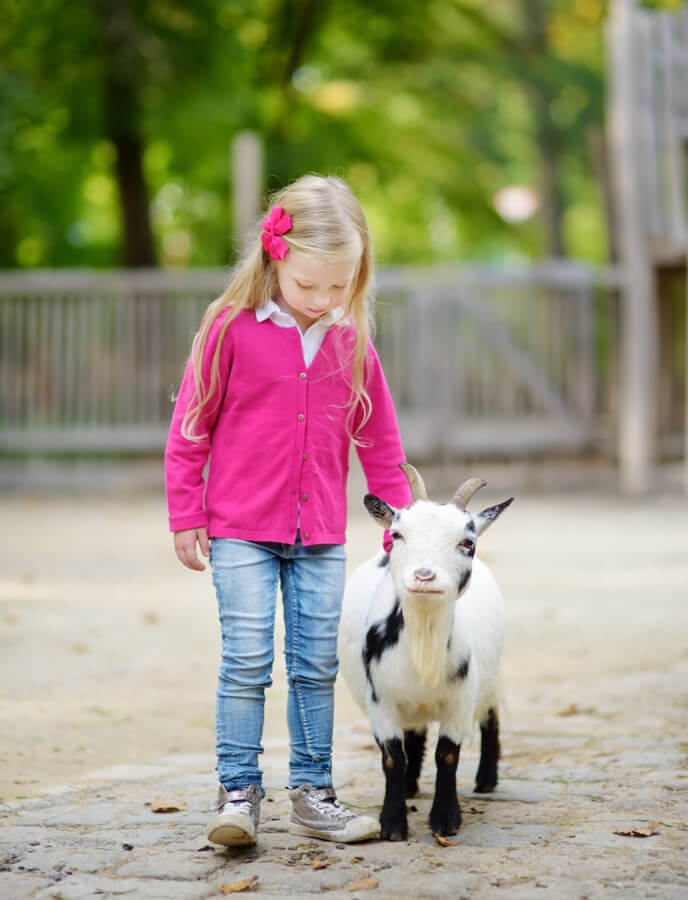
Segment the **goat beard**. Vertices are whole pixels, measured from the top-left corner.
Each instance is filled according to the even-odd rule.
[[[440,682],[446,665],[448,639],[450,634],[453,617],[453,606],[443,606],[439,609],[422,601],[408,598],[403,607],[404,620],[407,632],[409,653],[413,667],[421,683],[427,688],[436,688]]]

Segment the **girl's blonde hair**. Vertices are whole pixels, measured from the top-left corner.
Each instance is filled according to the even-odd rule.
[[[374,280],[372,249],[365,215],[349,186],[340,179],[332,176],[306,175],[276,192],[269,200],[268,207],[280,206],[291,216],[292,228],[281,236],[290,248],[329,262],[347,256],[360,256],[344,311],[356,330],[353,349],[341,363],[351,362],[351,394],[347,425],[353,439],[371,415],[371,401],[365,389],[365,371],[368,341],[373,331],[372,309]],[[182,435],[198,443],[205,437],[196,433],[197,427],[217,391],[221,343],[230,324],[243,309],[255,309],[275,295],[277,287],[275,264],[262,246],[260,226],[256,226],[248,251],[235,269],[232,279],[223,293],[208,306],[193,342],[190,358],[192,363],[195,389],[182,421]],[[215,320],[228,309],[229,313],[222,325],[211,364],[209,384],[204,384],[202,364],[209,333]],[[355,433],[352,427],[353,419],[358,419]]]

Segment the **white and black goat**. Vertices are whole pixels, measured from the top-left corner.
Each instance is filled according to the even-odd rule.
[[[476,720],[481,726],[481,748],[475,790],[488,793],[496,787],[499,752],[499,728],[497,707],[498,667],[504,636],[504,608],[501,593],[486,565],[474,556],[477,538],[511,502],[513,498],[474,514],[465,510],[470,497],[486,482],[473,478],[461,485],[450,504],[430,502],[421,477],[410,464],[401,464],[412,489],[413,503],[397,511],[371,493],[363,499],[367,510],[380,525],[391,530],[393,544],[389,554],[382,552],[356,569],[346,587],[340,630],[339,652],[342,672],[357,702],[368,711],[372,731],[380,748],[387,787],[380,816],[382,838],[403,841],[408,832],[405,798],[416,795],[429,722],[439,721],[439,737],[435,754],[437,770],[434,799],[429,818],[431,830],[439,835],[455,834],[462,820],[456,790],[456,776],[460,747],[471,735]]]

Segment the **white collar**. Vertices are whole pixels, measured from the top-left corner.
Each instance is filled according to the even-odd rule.
[[[298,326],[293,316],[280,308],[274,299],[270,298],[255,309],[256,320],[261,323],[270,318],[277,320],[281,320],[283,324]],[[328,312],[323,316],[314,321],[307,331],[314,326],[319,325],[329,328],[333,324],[344,324],[345,314],[343,307],[336,307]]]

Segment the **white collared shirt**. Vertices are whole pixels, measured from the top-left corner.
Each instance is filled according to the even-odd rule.
[[[336,324],[344,324],[345,314],[343,307],[336,307],[315,321],[306,331],[302,332],[292,315],[281,309],[273,299],[269,299],[255,310],[256,319],[260,323],[270,318],[277,325],[281,327],[297,327],[301,341],[303,354],[306,367],[310,366],[320,347],[329,328]]]

